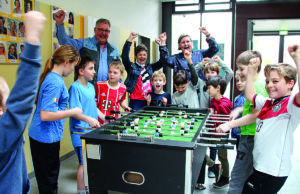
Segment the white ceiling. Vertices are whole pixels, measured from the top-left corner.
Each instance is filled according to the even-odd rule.
[[[255,23],[253,31],[279,31],[283,30],[292,31],[300,31],[300,19],[262,19],[258,20],[253,20],[254,24]]]

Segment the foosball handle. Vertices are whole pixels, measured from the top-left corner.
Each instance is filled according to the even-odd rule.
[[[125,108],[124,110],[126,111],[133,112],[135,111],[133,109]]]
[[[188,108],[188,105],[183,105],[179,104],[181,105],[175,104],[167,104],[167,107],[179,107]]]
[[[216,147],[219,148],[230,149],[234,149],[234,145],[222,144],[217,144]]]
[[[112,116],[105,116],[105,120],[116,120],[116,118]]]
[[[110,113],[113,114],[120,114],[120,111],[111,110]]]
[[[233,143],[237,143],[237,139],[235,138],[220,138],[220,142],[224,142]]]

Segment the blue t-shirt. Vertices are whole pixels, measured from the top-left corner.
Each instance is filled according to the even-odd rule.
[[[97,120],[98,119],[96,102],[95,101],[95,91],[94,86],[90,83],[88,81],[88,88],[77,81],[76,81],[70,86],[69,91],[69,96],[70,94],[69,103],[69,108],[71,109],[77,107],[81,108],[82,109],[82,113],[83,115],[91,117]],[[69,123],[70,127],[70,131],[76,132],[87,133],[91,131],[91,130],[78,129],[74,129],[73,126],[80,127],[88,128],[90,127],[88,123],[80,120],[78,120],[72,117],[70,117]],[[80,138],[81,134],[71,134],[71,137],[74,148],[80,146],[82,146]]]
[[[246,99],[244,94],[242,92],[240,95],[236,96],[236,98],[234,100],[234,108],[241,107],[243,107],[245,103],[245,101]],[[239,139],[241,131],[240,127],[235,127],[237,128],[232,128],[231,132],[231,136],[234,137],[238,137]],[[242,117],[242,114],[241,114],[235,119],[238,119]]]
[[[162,94],[157,94],[153,92],[151,92],[147,93],[151,95],[151,101],[150,106],[163,106],[162,99],[164,96],[167,100],[167,104],[171,104],[171,95],[169,93],[165,92]]]
[[[65,119],[54,121],[42,121],[40,115],[40,111],[48,111],[52,112],[63,111],[67,109],[69,95],[62,76],[56,73],[51,71],[46,77],[41,85],[39,92],[38,101],[31,123],[29,127],[29,131],[28,135],[35,140],[44,143],[50,143],[57,142],[61,140],[63,136],[64,123]]]

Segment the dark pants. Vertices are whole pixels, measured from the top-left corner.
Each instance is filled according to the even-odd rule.
[[[197,181],[197,183],[202,184],[206,183],[205,182],[205,173],[206,169],[205,171],[206,167],[206,156],[204,156],[204,158],[201,168]]]
[[[141,108],[142,108],[147,105],[147,101],[145,100],[136,100],[130,99],[129,103],[129,107],[133,109],[133,110],[137,110]]]
[[[30,139],[30,145],[32,158],[34,169],[39,191],[40,194],[57,194],[58,177],[59,173],[60,163],[59,157],[60,145],[60,141],[52,143],[42,143],[31,138]]]
[[[244,186],[242,194],[276,194],[281,188],[284,184],[286,180],[289,177],[277,177],[257,171],[258,170],[253,169],[253,172],[249,177],[245,183]]]

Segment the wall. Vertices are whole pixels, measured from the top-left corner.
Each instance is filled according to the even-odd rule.
[[[295,3],[271,3],[261,4],[263,3],[257,4],[238,4],[236,7],[236,33],[235,40],[236,38],[235,51],[235,59],[241,53],[247,49],[247,23],[248,19],[275,19],[296,18],[300,18],[300,11],[299,13],[300,2]],[[239,93],[235,86],[234,92],[234,96]]]
[[[82,0],[78,1],[70,0],[38,0],[41,2],[48,4],[55,5],[62,8],[67,9],[76,13],[86,16],[92,16],[98,18],[102,17],[107,18],[111,21],[112,25],[129,30],[137,32],[151,38],[156,38],[161,32],[161,4],[160,0]]]

